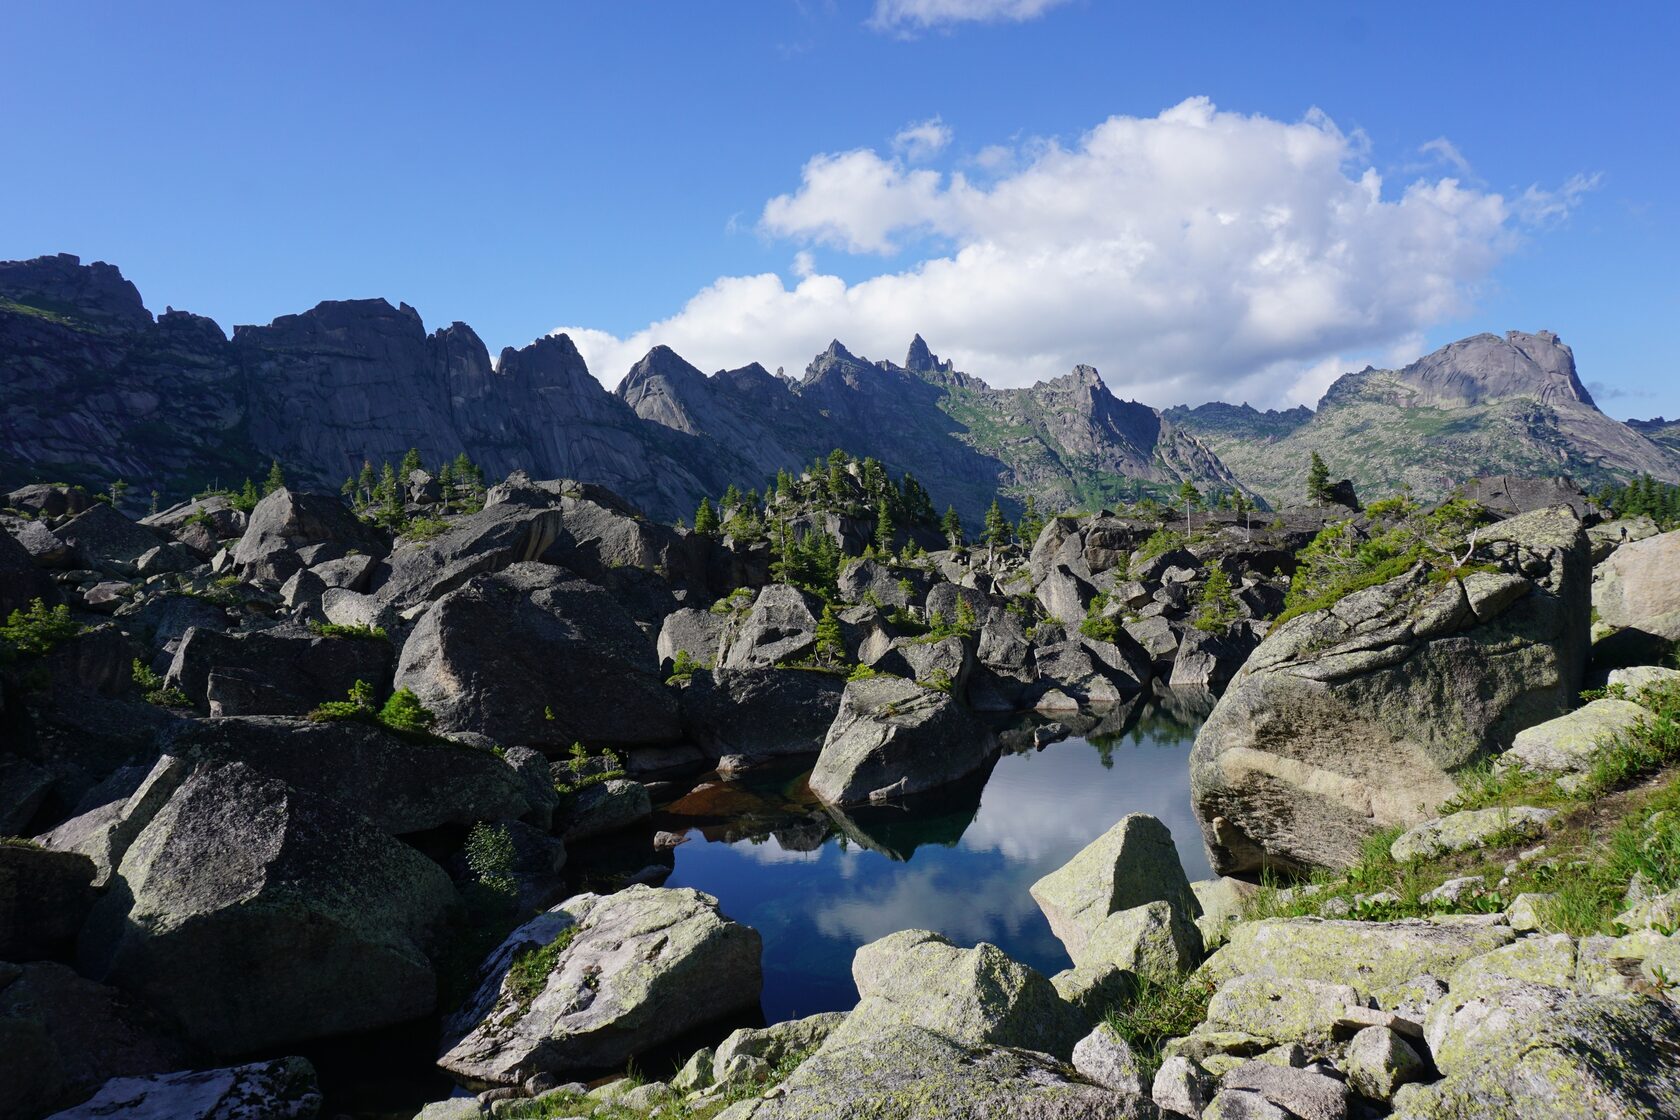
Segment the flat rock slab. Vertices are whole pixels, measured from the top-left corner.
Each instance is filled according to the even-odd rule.
[[[1499,839],[1506,843],[1528,842],[1539,838],[1558,813],[1554,810],[1520,806],[1468,810],[1432,820],[1412,828],[1397,838],[1390,847],[1390,856],[1399,863],[1415,858],[1429,858],[1485,846],[1490,839]]]
[[[1588,772],[1605,747],[1627,734],[1650,715],[1646,709],[1628,700],[1605,698],[1593,701],[1567,714],[1525,729],[1514,737],[1511,748],[1495,761],[1495,774],[1503,773],[1515,766],[1538,774],[1575,774]]]

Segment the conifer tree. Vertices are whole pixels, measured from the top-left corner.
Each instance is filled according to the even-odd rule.
[[[402,458],[398,472],[398,477],[405,485],[413,472],[422,469],[422,459],[417,449],[411,447]]]
[[[1018,538],[1025,544],[1035,542],[1044,525],[1044,519],[1037,513],[1035,496],[1029,494],[1025,500],[1022,518],[1018,526]]]
[[[719,527],[718,517],[708,497],[703,497],[696,511],[694,519],[694,531],[698,534],[706,536],[716,535]]]
[[[841,628],[831,604],[825,604],[816,627],[816,646],[815,651],[818,662],[828,665],[839,664],[845,660],[847,653]]]
[[[277,459],[272,459],[270,470],[265,480],[263,491],[264,496],[285,487],[286,482],[284,473]]]
[[[984,541],[989,547],[996,548],[1008,544],[1010,537],[1010,527],[995,497],[985,517],[984,526]]]
[[[727,511],[742,504],[742,496],[737,486],[732,482],[726,489],[720,503],[720,510]]]
[[[363,508],[372,503],[374,499],[374,493],[377,481],[371,461],[365,459],[357,482],[357,488],[359,496],[359,503]]]
[[[875,536],[875,544],[878,552],[884,555],[890,556],[893,549],[894,530],[887,502],[883,497],[877,504],[877,520]]]
[[[952,548],[960,547],[964,542],[964,535],[960,517],[953,506],[949,506],[942,521],[942,527],[945,535]]]
[[[1328,468],[1317,451],[1312,451],[1310,459],[1307,480],[1307,499],[1310,504],[1326,504],[1330,501],[1331,489]]]

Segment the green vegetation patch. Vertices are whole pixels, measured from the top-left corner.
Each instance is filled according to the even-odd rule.
[[[1188,1035],[1205,1017],[1214,985],[1193,975],[1169,984],[1140,978],[1133,998],[1110,1009],[1104,1018],[1104,1025],[1115,1036],[1128,1044],[1137,1058],[1147,1083],[1161,1063],[1161,1049],[1168,1040]]]
[[[310,633],[321,637],[389,641],[388,631],[381,627],[358,624],[342,624],[309,620],[306,626]]]
[[[503,986],[505,992],[523,1011],[542,992],[550,976],[558,965],[561,957],[577,935],[579,928],[576,924],[565,927],[549,944],[528,949],[516,955],[509,967]]]
[[[48,609],[41,598],[33,599],[27,610],[13,610],[0,628],[0,662],[45,655],[59,644],[81,633],[84,627],[72,619],[68,606],[62,603]]]

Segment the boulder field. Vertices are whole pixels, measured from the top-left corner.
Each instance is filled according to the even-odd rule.
[[[1235,877],[1354,865],[1379,831],[1398,861],[1467,860],[1485,849],[1551,843],[1567,816],[1548,804],[1453,811],[1468,767],[1551,782],[1563,799],[1593,788],[1608,740],[1644,733],[1669,678],[1649,663],[1616,670],[1602,699],[1575,703],[1589,670],[1617,660],[1616,633],[1662,638],[1668,591],[1653,555],[1672,534],[1591,539],[1572,509],[1541,509],[1482,526],[1469,562],[1422,566],[1275,625],[1297,553],[1331,514],[1289,514],[1256,530],[1232,514],[1210,514],[1194,533],[1111,513],[1049,519],[1029,547],[892,549],[842,561],[818,596],[765,541],[656,525],[598,487],[513,476],[464,509],[445,506],[425,478],[414,479],[398,537],[331,496],[276,488],[253,505],[218,494],[137,520],[70,487],[26,487],[0,515],[0,599],[13,611],[0,677],[0,1110],[11,1116],[314,1117],[325,1098],[304,1052],[435,1021],[438,1066],[476,1094],[430,1104],[421,1116],[790,1116],[1246,1117],[1671,1115],[1680,1103],[1668,1055],[1680,1050],[1669,976],[1680,972],[1667,932],[1680,905],[1656,887],[1626,902],[1626,933],[1582,935],[1547,929],[1535,897],[1506,898],[1463,875],[1431,886],[1427,916],[1382,919],[1383,899],[1328,899],[1322,914],[1260,914],[1284,895]],[[1191,760],[1195,804],[1219,879],[1190,884],[1164,824],[1132,814],[1030,890],[1069,962],[1053,976],[925,929],[893,932],[856,952],[853,1011],[725,1033],[760,1003],[761,939],[702,892],[656,885],[672,864],[648,820],[673,774],[711,773],[695,796],[728,798],[733,774],[795,754],[810,758],[803,808],[864,846],[910,856],[870,831],[869,813],[909,811],[916,795],[979,783],[1004,744],[983,713],[1034,709],[1072,723],[1171,683],[1174,703],[1210,712]],[[676,1049],[688,1059],[644,1084],[583,1082]],[[620,861],[585,889],[566,869],[587,848]],[[1169,999],[1180,1012],[1160,1038],[1134,1024]]]

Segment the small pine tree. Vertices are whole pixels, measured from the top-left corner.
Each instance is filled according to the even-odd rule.
[[[282,468],[277,459],[273,459],[262,490],[264,496],[286,487],[286,481]]]
[[[1239,613],[1238,605],[1234,597],[1229,579],[1219,563],[1213,563],[1209,575],[1201,590],[1198,602],[1199,609],[1194,621],[1195,628],[1209,632],[1222,632],[1238,619]]]
[[[1312,504],[1325,504],[1329,502],[1331,494],[1331,488],[1328,468],[1317,451],[1312,451],[1307,476],[1307,501]]]
[[[359,504],[364,508],[373,502],[377,479],[371,461],[365,459],[357,481],[357,490],[359,497]]]
[[[894,530],[889,509],[886,500],[882,498],[877,505],[877,521],[874,541],[878,552],[884,555],[891,555],[893,547]]]
[[[1029,493],[1025,500],[1023,514],[1018,526],[1018,538],[1024,543],[1036,541],[1044,525],[1044,518],[1040,516],[1037,510],[1035,497]]]
[[[422,459],[417,449],[411,447],[404,455],[399,466],[399,478],[406,484],[413,472],[422,469]]]
[[[1010,527],[995,497],[985,517],[984,526],[984,541],[989,547],[997,548],[1008,544],[1011,536]]]
[[[830,604],[825,604],[816,627],[816,656],[818,661],[826,665],[833,665],[843,663],[847,653],[840,624]]]
[[[379,488],[385,515],[393,520],[400,520],[404,509],[403,491],[396,478],[394,467],[387,461],[383,466]]]
[[[698,534],[706,536],[713,536],[718,532],[719,524],[717,515],[708,497],[703,497],[696,511],[694,519],[694,531]]]
[[[952,548],[960,547],[964,542],[964,535],[960,517],[953,506],[948,506],[942,522],[943,531]]]
[[[721,500],[720,507],[723,511],[727,511],[742,504],[742,496],[737,486],[732,482],[726,489]]]
[[[1198,505],[1202,499],[1201,493],[1191,480],[1185,479],[1181,484],[1178,493],[1178,498],[1188,506]]]

